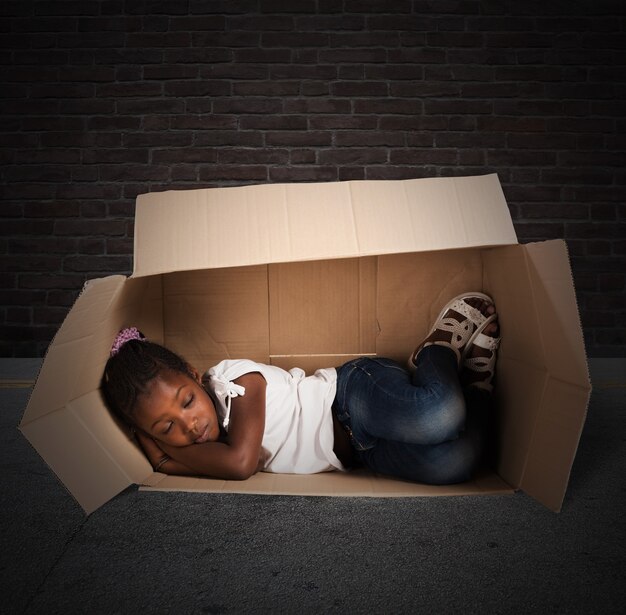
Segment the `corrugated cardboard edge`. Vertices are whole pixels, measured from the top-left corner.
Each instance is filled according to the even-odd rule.
[[[305,475],[259,473],[244,481],[230,481],[189,477],[171,477],[158,473],[154,474],[139,487],[143,491],[170,491],[261,495],[283,495],[337,497],[417,497],[510,494],[515,491],[500,478],[489,471],[479,471],[471,481],[454,485],[428,485],[404,481],[374,474],[364,469],[359,469],[345,473],[339,472]]]

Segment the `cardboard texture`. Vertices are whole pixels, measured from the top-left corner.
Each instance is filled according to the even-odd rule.
[[[522,489],[553,510],[560,510],[585,417],[590,387],[583,342],[565,243],[559,240],[519,246],[497,175],[389,181],[361,181],[290,185],[282,184],[165,192],[137,197],[134,271],[132,277],[114,276],[90,281],[69,313],[51,345],[19,428],[88,513],[94,510],[132,483],[145,489],[312,495],[339,495],[388,497],[504,493]],[[386,356],[403,362],[428,330],[442,306],[453,296],[468,290],[482,290],[495,297],[503,336],[498,363],[497,407],[499,453],[496,471],[482,470],[472,482],[439,488],[377,476],[365,471],[302,476],[261,473],[244,482],[167,476],[154,472],[128,434],[105,409],[97,389],[113,338],[121,327],[136,325],[150,338],[171,347],[201,371],[225,358],[248,358],[289,368],[298,366],[310,373],[320,367],[337,366],[356,356]]]

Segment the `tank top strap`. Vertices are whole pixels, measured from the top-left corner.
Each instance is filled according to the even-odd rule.
[[[232,398],[245,395],[245,387],[236,384],[228,379],[222,374],[211,374],[210,379],[211,387],[217,397],[224,405],[226,409],[226,412],[222,422],[224,428],[227,428],[230,419],[231,403]]]

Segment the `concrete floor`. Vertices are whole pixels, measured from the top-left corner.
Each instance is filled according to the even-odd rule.
[[[0,364],[0,459],[2,482],[2,556],[1,563],[2,613],[445,613],[620,613],[626,600],[626,359],[597,359],[590,361],[594,390],[562,513],[553,514],[524,494],[479,497],[382,499],[292,497],[140,492],[131,486],[88,518],[16,428],[26,404],[39,359],[1,359]]]

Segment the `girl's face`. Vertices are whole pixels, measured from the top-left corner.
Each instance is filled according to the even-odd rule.
[[[179,447],[211,441],[215,441],[219,438],[220,432],[217,414],[213,401],[201,385],[197,372],[193,372],[194,378],[172,370],[162,370],[150,384],[147,392],[139,397],[136,404],[134,416],[137,426],[154,439],[169,445]]]

